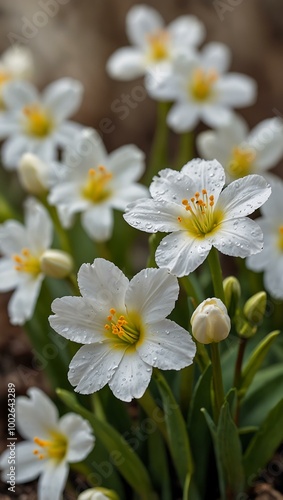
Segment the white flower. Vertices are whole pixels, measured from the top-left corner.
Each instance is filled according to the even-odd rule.
[[[81,462],[90,452],[93,448],[95,440],[89,423],[80,416],[74,413],[69,413],[60,418],[56,406],[40,389],[34,387],[27,390],[29,397],[19,396],[16,400],[16,424],[21,436],[27,440],[16,444],[16,483],[30,482],[40,476],[38,487],[38,500],[60,500],[67,480],[69,469],[69,463]],[[7,481],[10,468],[9,461],[9,449],[2,454],[0,459],[1,477],[3,481]]]
[[[4,166],[9,169],[17,168],[21,155],[27,151],[36,154],[45,162],[55,159],[57,146],[65,146],[73,141],[75,135],[81,127],[77,124],[66,119],[76,112],[81,102],[83,88],[79,81],[67,77],[51,83],[44,91],[41,97],[34,85],[24,81],[15,81],[3,88],[3,97],[7,110],[0,115],[0,138],[8,138],[2,148],[2,157]]]
[[[256,85],[254,80],[247,76],[237,73],[231,73],[225,74],[228,68],[230,60],[230,51],[226,45],[219,43],[208,43],[199,54],[190,52],[187,56],[180,57],[175,62],[173,70],[163,77],[155,78],[155,76],[148,75],[147,87],[150,95],[157,100],[175,102],[168,114],[167,123],[175,132],[180,133],[194,129],[200,120],[212,127],[218,127],[228,124],[233,115],[232,108],[242,107],[253,104],[256,96]]]
[[[231,327],[231,322],[226,307],[220,299],[213,297],[215,298],[209,298],[203,301],[195,310],[191,317],[192,333],[196,340],[204,344],[208,344],[214,342],[219,342],[225,339],[229,334]]]
[[[171,67],[172,62],[179,52],[188,51],[202,42],[205,35],[205,29],[203,24],[194,16],[183,16],[179,17],[165,28],[164,21],[158,12],[153,8],[143,4],[132,7],[129,11],[126,18],[126,29],[128,37],[134,47],[124,47],[117,50],[109,59],[107,65],[107,72],[114,78],[121,80],[129,80],[143,75],[148,71],[152,71],[156,79]]]
[[[71,361],[68,376],[70,382],[78,393],[88,394],[99,390],[108,383],[110,388],[116,397],[124,401],[130,401],[143,395],[150,381],[153,366],[164,370],[171,369],[179,370],[192,363],[195,352],[195,345],[188,332],[174,322],[164,318],[171,313],[179,292],[178,280],[163,269],[144,269],[130,281],[113,263],[97,257],[92,265],[83,263],[78,274],[78,282],[82,297],[63,297],[52,302],[52,310],[56,315],[48,317],[52,328],[62,336],[75,342],[84,343]]]
[[[78,496],[78,500],[119,500],[117,493],[112,490],[109,490],[105,488],[99,487],[97,488],[93,488],[86,490],[83,492]]]
[[[271,184],[272,188],[272,194],[267,203],[261,209],[263,216],[255,220],[263,230],[264,240],[264,247],[261,253],[257,255],[249,257],[246,262],[247,267],[252,270],[258,272],[264,271],[263,279],[265,288],[274,298],[283,300],[283,181],[277,177],[277,181]]]
[[[34,63],[32,55],[30,51],[27,47],[19,46],[14,46],[10,47],[1,55],[0,62],[0,106],[5,108],[2,97],[2,91],[5,85],[15,80],[22,79],[28,79],[32,78],[34,71]]]
[[[266,171],[276,165],[283,155],[283,129],[282,120],[278,118],[267,119],[261,122],[249,132],[247,124],[244,119],[236,114],[228,125],[217,130],[205,131],[198,135],[197,140],[197,146],[201,156],[208,160],[217,159],[225,168],[227,182],[247,175],[256,173],[261,174],[268,178]]]
[[[75,213],[82,212],[82,224],[89,237],[97,241],[105,241],[111,237],[113,226],[113,209],[124,210],[129,202],[147,195],[147,189],[135,182],[142,174],[144,170],[144,153],[133,145],[123,146],[108,155],[98,133],[91,129],[85,129],[77,138],[75,151],[72,147],[67,148],[63,161],[64,165],[58,165],[58,175],[49,196],[49,203],[57,206],[63,227],[68,227],[72,224]]]
[[[230,184],[221,192],[225,182],[224,168],[216,161],[207,161],[195,159],[184,166],[180,172],[169,169],[162,170],[154,179],[149,189],[153,199],[145,200],[140,200],[128,206],[124,217],[129,224],[139,229],[150,233],[161,232],[168,232],[172,233],[164,238],[157,249],[155,256],[157,266],[167,268],[174,274],[180,277],[188,274],[195,270],[206,258],[212,246],[216,247],[222,253],[233,256],[244,257],[261,251],[263,236],[260,227],[252,220],[246,217],[262,205],[269,197],[271,190],[263,177],[256,175],[247,176]]]
[[[52,222],[47,212],[44,207],[33,199],[29,199],[25,206],[25,226],[16,220],[10,220],[0,225],[0,251],[3,256],[0,260],[0,292],[4,292],[16,289],[11,298],[8,305],[8,313],[12,324],[22,324],[32,317],[41,286],[44,275],[42,268],[42,261],[47,268],[45,254],[46,250],[50,248],[52,240],[53,230]],[[62,257],[66,256],[65,252],[57,250],[56,254],[57,258],[61,255]]]

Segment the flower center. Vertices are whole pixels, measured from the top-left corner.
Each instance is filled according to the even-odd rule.
[[[67,443],[68,445],[67,439],[64,435],[58,432],[52,431],[50,434],[52,439],[48,440],[44,440],[35,436],[34,441],[41,449],[36,449],[32,452],[41,460],[46,458],[55,459],[59,461],[63,459],[66,453],[67,449]]]
[[[15,261],[15,269],[20,272],[24,272],[29,273],[36,275],[40,273],[41,271],[39,258],[31,254],[30,250],[26,248],[23,248],[20,255],[18,254],[13,256],[13,260]]]
[[[82,193],[84,197],[90,200],[95,203],[99,202],[105,199],[109,196],[110,190],[106,188],[109,182],[112,177],[112,175],[104,166],[100,166],[96,169],[93,168],[89,169],[87,182],[83,188]]]
[[[229,163],[228,168],[229,173],[232,177],[237,178],[243,177],[251,173],[252,169],[252,165],[256,157],[256,152],[251,149],[239,147],[235,147],[232,152],[232,157]]]
[[[169,36],[168,32],[164,30],[160,30],[156,32],[156,33],[148,35],[147,37],[149,44],[149,55],[150,59],[157,62],[168,58],[169,54],[168,46]]]
[[[106,331],[118,337],[125,342],[129,344],[135,344],[139,340],[140,334],[140,330],[130,321],[126,320],[125,316],[118,314],[114,308],[109,309],[109,315],[107,318],[107,322],[104,327]]]
[[[199,237],[203,237],[214,230],[216,226],[220,223],[223,217],[221,212],[214,209],[214,195],[208,195],[206,190],[202,189],[202,198],[199,192],[196,192],[194,196],[190,199],[190,203],[186,198],[181,201],[187,213],[184,217],[178,217],[178,221],[182,224],[183,227],[195,236]]]
[[[212,95],[214,83],[218,80],[218,73],[214,70],[205,70],[201,68],[198,68],[194,70],[192,78],[189,85],[189,91],[195,100],[200,101],[204,101],[210,98]]]
[[[24,107],[23,112],[25,116],[26,120],[25,126],[28,134],[38,137],[44,137],[49,135],[53,127],[53,124],[50,116],[48,116],[47,112],[43,109],[37,104],[32,104]]]
[[[283,253],[283,225],[279,227],[279,231],[278,246],[281,252],[282,251]]]

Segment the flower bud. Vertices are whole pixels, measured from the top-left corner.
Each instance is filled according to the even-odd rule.
[[[218,342],[225,339],[229,334],[231,326],[231,322],[226,307],[220,299],[216,298],[208,298],[199,305],[194,312],[191,318],[192,333],[196,340],[204,344],[208,344],[214,342]]]
[[[47,249],[42,255],[40,259],[40,264],[42,272],[47,276],[61,279],[67,277],[71,272],[73,268],[73,262],[71,256],[67,253],[60,250]]]
[[[237,278],[233,276],[228,276],[230,277],[225,278],[223,282],[223,286],[225,297],[225,303],[231,317],[233,317],[236,311],[239,301],[241,294],[241,289],[240,284]]]
[[[83,492],[78,496],[78,500],[119,500],[119,498],[116,492],[102,487],[96,487],[98,488],[93,488],[86,490]]]
[[[248,321],[253,325],[259,325],[262,321],[265,313],[267,300],[266,292],[262,291],[257,293],[248,299],[244,306],[243,312]]]
[[[47,191],[47,177],[48,167],[40,158],[35,155],[31,153],[26,153],[22,155],[19,163],[18,170],[19,179],[21,183],[25,190],[32,194],[39,195]]]

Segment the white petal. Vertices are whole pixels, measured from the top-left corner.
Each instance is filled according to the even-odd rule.
[[[173,276],[169,274],[167,270],[150,268],[143,270],[133,277],[126,292],[125,301],[128,312],[134,311],[139,313],[142,318],[142,323],[151,323],[163,319],[171,313],[173,309],[179,293],[179,287],[177,279]]]
[[[276,265],[270,267],[265,271],[264,276],[264,285],[267,291],[275,298],[281,300],[283,299],[283,260],[281,255],[280,261],[278,261]]]
[[[6,105],[9,109],[13,109],[20,110],[27,105],[35,103],[39,101],[39,95],[36,89],[32,84],[25,81],[15,81],[7,85],[3,91],[3,97]]]
[[[37,252],[41,252],[47,249],[51,246],[53,235],[53,227],[51,219],[45,207],[36,200],[32,198],[28,198],[25,203],[25,219],[27,231],[27,235],[30,243],[29,248]]]
[[[76,386],[75,391],[84,394],[90,394],[99,390],[107,384],[112,377],[121,361],[127,348],[127,344],[123,342],[115,343],[115,341],[107,340],[105,342],[93,345],[88,345],[81,347],[72,360],[70,364],[70,368],[68,374],[68,379],[73,386]]]
[[[182,80],[179,75],[173,74],[166,68],[162,65],[161,67],[160,65],[149,68],[145,78],[145,86],[148,93],[152,98],[158,100],[168,102],[178,100],[180,99],[180,93],[183,89],[182,88]]]
[[[33,452],[37,446],[32,442],[21,442],[16,445],[16,481],[19,483],[25,483],[33,480],[37,478],[41,473],[45,465],[45,461],[37,459]],[[10,450],[7,449],[1,456],[0,465],[0,469],[4,469],[1,475],[3,482],[7,482],[7,473],[10,473],[11,464],[8,463],[8,460],[11,460]]]
[[[74,114],[78,109],[82,101],[83,89],[81,82],[71,78],[62,78],[48,85],[43,93],[43,101],[46,107],[51,110],[52,113],[56,120],[60,122]]]
[[[130,183],[139,179],[144,172],[145,168],[145,154],[138,148],[134,145],[127,145],[121,147],[113,152],[109,154],[107,162],[114,177],[115,182],[115,186],[123,187],[127,187]]]
[[[178,370],[192,364],[196,350],[196,346],[188,332],[174,322],[166,319],[156,323],[147,325],[145,337],[142,342],[137,344],[137,350],[140,356],[144,361],[152,366],[157,367],[163,370]]]
[[[257,272],[260,272],[270,267],[270,263],[274,268],[274,264],[279,256],[274,255],[274,251],[273,242],[266,241],[264,237],[264,243],[262,251],[254,255],[249,256],[246,260],[246,264],[247,268]]]
[[[173,41],[174,45],[179,47],[188,48],[199,45],[204,40],[205,36],[205,29],[204,25],[197,17],[189,15],[185,15],[179,17],[172,22],[168,26],[168,31],[172,36]]]
[[[65,147],[69,145],[73,145],[74,141],[77,141],[77,136],[81,133],[82,129],[82,125],[79,124],[71,121],[65,121],[59,125],[54,134],[54,140],[55,138],[57,145],[58,143],[61,147]]]
[[[178,231],[180,227],[178,220],[178,217],[183,208],[175,204],[167,202],[166,200],[160,201],[156,201],[149,199],[141,200],[128,205],[123,218],[132,226],[143,231],[151,233]]]
[[[232,111],[220,103],[210,104],[205,104],[201,109],[201,118],[204,123],[211,127],[222,127],[228,125],[231,120],[233,119],[233,115]]]
[[[273,118],[265,120],[260,123],[252,130],[247,142],[249,146],[257,152],[256,164],[259,169],[265,169],[273,167],[283,157],[283,143],[282,139],[283,135],[283,129],[281,121],[277,118]]]
[[[231,57],[231,52],[228,46],[224,44],[216,42],[211,42],[204,46],[200,54],[201,66],[207,69],[214,69],[218,73],[222,73],[226,72],[230,65]]]
[[[227,220],[221,224],[214,237],[209,239],[212,243],[220,252],[230,256],[241,257],[243,258],[261,251],[263,247],[263,236],[261,228],[252,219],[242,217],[241,219]]]
[[[240,74],[236,73],[230,73],[225,75],[215,84],[215,88],[219,96],[219,102],[222,104],[234,107],[242,107],[254,104],[256,99],[257,89],[255,80],[245,75]]]
[[[39,480],[38,489],[38,500],[60,500],[68,477],[69,467],[66,462],[49,461],[46,465],[44,471]]]
[[[57,427],[59,414],[56,406],[46,394],[41,390],[35,387],[33,387],[28,389],[27,394],[30,397],[23,396],[19,396],[16,401],[16,408],[18,416],[17,423],[17,427],[22,437],[33,441],[34,437],[39,437],[43,439],[47,439],[52,428],[56,429]]]
[[[49,321],[52,328],[63,337],[79,343],[89,344],[101,341],[105,339],[104,328],[107,316],[109,315],[109,310],[105,311],[105,314],[99,314],[94,308],[91,302],[81,297],[62,297],[54,300],[51,306],[54,316],[49,316]],[[92,299],[97,299],[94,295]]]
[[[14,170],[17,169],[19,161],[23,153],[29,152],[29,142],[24,135],[17,135],[10,138],[3,144],[2,149],[2,159],[4,167],[10,170]]]
[[[143,75],[145,70],[143,54],[140,50],[128,47],[124,47],[119,49],[113,53],[110,57],[107,62],[106,69],[109,75],[113,78],[119,80],[131,80],[135,78],[139,77]]]
[[[129,280],[118,267],[113,264],[113,263],[101,258],[94,259],[93,265],[87,264],[83,264],[78,273],[78,282],[80,290],[83,296],[90,299],[95,299],[99,303],[109,305],[109,309],[113,308],[117,310],[124,310],[125,306],[125,294],[129,284]]]
[[[158,11],[153,8],[143,4],[137,5],[131,8],[128,13],[126,19],[126,31],[130,42],[135,45],[140,46],[144,46],[147,42],[147,36],[152,33],[158,31],[163,28],[164,24],[163,20],[161,16]]]
[[[20,134],[21,130],[21,129],[17,116],[12,113],[7,112],[4,112],[0,113],[0,139],[3,139],[11,135],[16,135]]]
[[[56,147],[60,145],[56,143],[55,138],[55,134],[52,135],[54,136],[50,136],[45,138],[41,140],[35,140],[33,146],[31,145],[30,149],[29,150],[35,154],[42,160],[47,163],[49,163],[55,160],[57,156],[57,152]]]
[[[283,193],[283,183],[281,179],[277,178],[275,183],[273,180],[271,184],[272,194],[268,200],[263,206],[261,210],[264,216],[272,220],[277,220],[281,222],[282,207]]]
[[[178,103],[173,105],[169,112],[167,116],[167,122],[169,126],[177,133],[181,133],[193,130],[197,124],[199,120],[200,111],[198,106],[191,103],[185,103],[181,102],[183,103]]]
[[[14,254],[20,253],[23,247],[27,246],[27,239],[25,227],[19,222],[15,220],[9,220],[4,223],[0,225],[0,248],[1,252],[5,255],[10,256]]]
[[[82,225],[89,237],[95,241],[101,242],[109,240],[111,237],[114,223],[112,210],[109,206],[100,204],[90,208],[82,214]]]
[[[118,190],[113,196],[110,201],[112,207],[118,210],[124,211],[129,203],[132,203],[149,195],[148,189],[144,186],[136,183]]]
[[[193,180],[187,174],[185,166],[181,172],[174,170],[168,168],[163,170],[159,171],[158,176],[154,177],[149,189],[151,194],[155,201],[160,201],[164,200],[172,204],[172,203],[176,204],[180,206],[183,199],[188,199],[194,195],[195,191],[195,185]]]
[[[115,396],[122,401],[129,402],[134,398],[140,398],[144,393],[150,382],[152,372],[152,368],[140,358],[135,349],[129,348],[126,352],[109,384],[109,386]]]
[[[21,325],[23,324],[32,317],[40,290],[42,281],[43,279],[43,275],[39,275],[37,278],[33,279],[27,280],[16,289],[11,298],[8,305],[8,311],[11,324],[16,325]]]
[[[69,413],[65,415],[60,419],[59,426],[63,434],[65,434],[68,438],[68,447],[66,459],[67,463],[79,462],[85,459],[89,453],[93,449],[95,439],[92,433],[92,429],[90,425],[87,420],[83,419],[81,416],[74,413]]]
[[[13,289],[17,286],[19,280],[18,279],[18,271],[15,270],[15,265],[11,259],[7,259],[4,258],[0,259],[0,291],[3,292],[9,291]]]
[[[199,159],[194,159],[186,164],[182,169],[181,172],[189,176],[193,181],[195,190],[192,197],[196,191],[201,193],[204,188],[207,192],[208,196],[213,195],[215,203],[217,202],[220,193],[225,183],[225,175],[224,170],[221,164],[216,160],[207,161]]]
[[[82,198],[80,191],[80,185],[74,181],[66,182],[58,180],[57,184],[52,187],[48,197],[48,201],[51,205],[55,205],[61,209],[60,215],[60,219],[64,227],[69,227],[68,222],[70,216],[88,209],[91,204],[87,199]]]
[[[100,165],[105,165],[105,161],[107,157],[107,153],[100,134],[95,130],[91,128],[84,128],[76,138],[76,142],[68,147],[63,157],[63,161],[71,170],[82,169],[87,172],[91,168],[95,168]]]
[[[264,178],[258,175],[248,175],[229,184],[220,195],[217,205],[225,214],[225,219],[231,219],[237,217],[243,217],[252,213],[262,205],[269,197],[271,193],[271,189]]]
[[[179,277],[186,276],[195,270],[206,258],[212,246],[210,242],[205,239],[194,239],[185,231],[179,231],[181,232],[174,233],[167,236],[162,240],[156,251],[155,258],[156,262],[159,267],[166,268],[173,274]]]

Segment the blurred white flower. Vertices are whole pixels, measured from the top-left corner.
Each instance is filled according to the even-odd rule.
[[[144,4],[131,7],[126,18],[126,29],[129,41],[132,43],[133,47],[124,47],[117,50],[109,59],[107,63],[107,70],[111,77],[121,80],[129,80],[144,75],[147,71],[151,71],[157,79],[171,68],[172,62],[179,53],[184,51],[186,52],[200,44],[203,40],[205,36],[205,29],[203,23],[194,16],[187,15],[179,17],[166,27],[160,14],[153,8]]]
[[[195,345],[188,332],[174,322],[164,318],[171,313],[179,292],[178,280],[163,269],[144,269],[129,282],[125,275],[113,263],[97,257],[92,264],[82,264],[78,274],[78,283],[83,297],[66,297],[55,299],[52,304],[52,311],[56,314],[49,317],[50,324],[55,331],[67,339],[84,344],[75,355],[71,362],[68,377],[71,384],[76,387],[75,391],[84,394],[88,394],[98,391],[107,384],[116,397],[124,401],[130,401],[143,395],[150,381],[153,367],[157,367],[163,370],[173,369],[179,370],[192,363],[195,353]]]
[[[231,73],[225,74],[229,66],[231,57],[230,50],[226,45],[219,43],[209,43],[198,53],[191,51],[177,58],[172,71],[157,78],[153,75],[148,74],[147,81],[147,87],[150,95],[157,100],[175,102],[168,113],[167,123],[175,132],[180,133],[193,130],[200,120],[212,128],[227,125],[233,116],[232,108],[237,108],[253,104],[256,97],[256,83],[251,77],[237,73]]]
[[[117,493],[112,490],[100,487],[97,487],[86,490],[79,495],[77,500],[119,500]]]
[[[203,301],[195,310],[191,317],[192,333],[196,340],[204,344],[208,344],[214,342],[219,342],[225,339],[229,334],[231,327],[231,322],[226,307],[220,299],[213,297],[215,298],[209,298]]]
[[[34,73],[34,63],[32,54],[28,48],[26,47],[14,45],[10,47],[1,55],[0,60],[0,109],[5,107],[2,96],[3,89],[6,84],[19,79],[24,80],[28,80],[32,78]]]
[[[38,486],[38,500],[60,500],[67,480],[69,469],[69,463],[81,462],[90,452],[93,448],[95,440],[89,423],[80,416],[74,413],[69,413],[60,418],[55,404],[39,389],[34,387],[27,390],[28,397],[20,396],[16,398],[17,429],[26,441],[16,444],[16,483],[30,482],[40,476]],[[8,462],[10,450],[6,450],[0,457],[0,466],[2,470],[1,478],[5,483],[11,467]]]
[[[174,274],[179,277],[187,275],[193,271],[206,259],[212,246],[216,247],[222,253],[233,256],[243,257],[260,252],[263,246],[263,236],[260,227],[252,220],[246,217],[262,205],[269,197],[271,190],[264,178],[257,175],[251,175],[230,184],[222,191],[225,181],[224,169],[216,160],[210,161],[195,159],[185,165],[180,172],[169,169],[159,171],[159,177],[155,177],[150,187],[151,199],[141,200],[128,206],[124,215],[125,220],[132,226],[149,233],[162,232],[168,232],[172,233],[163,239],[156,251],[155,258],[158,266],[167,268]]]
[[[251,174],[260,174],[267,178],[271,176],[266,171],[275,166],[278,161],[283,157],[283,121],[278,118],[267,119],[261,122],[249,132],[247,123],[242,117],[235,115],[229,124],[225,127],[200,133],[197,138],[197,146],[201,156],[208,160],[217,159],[223,166],[225,170],[227,182]]]
[[[27,191],[32,194],[39,195],[44,193],[48,190],[49,182],[49,168],[47,164],[41,160],[38,156],[31,153],[25,153],[21,156],[17,170],[20,182],[23,188]]]
[[[5,112],[0,114],[0,139],[8,138],[2,147],[2,158],[4,166],[8,169],[16,169],[23,153],[28,152],[36,154],[44,161],[48,162],[56,158],[57,147],[64,147],[73,141],[76,133],[81,129],[80,125],[67,120],[69,116],[75,113],[81,104],[83,89],[82,85],[79,81],[69,78],[63,78],[48,85],[41,96],[33,85],[25,81],[15,81],[3,88],[3,97],[6,108]]]
[[[76,149],[68,147],[63,157],[63,165],[58,164],[58,175],[50,192],[49,199],[50,204],[57,206],[60,218],[64,227],[71,227],[75,213],[82,213],[82,224],[89,237],[97,241],[105,241],[111,237],[113,226],[113,209],[124,210],[128,203],[147,195],[148,191],[145,187],[135,182],[142,174],[145,168],[143,152],[133,145],[123,146],[108,155],[99,134],[92,129],[85,129],[78,135],[75,145]]]
[[[274,298],[283,300],[283,181],[277,177],[276,182],[271,182],[272,194],[267,202],[261,209],[263,215],[256,220],[263,232],[264,240],[264,246],[262,252],[257,255],[249,257],[246,262],[247,267],[252,270],[258,272],[264,271],[263,279],[265,288]]]
[[[32,317],[41,286],[42,281],[47,274],[47,266],[46,259],[51,258],[48,252],[45,258],[46,251],[50,248],[52,242],[53,232],[53,228],[51,220],[45,208],[34,199],[29,199],[25,205],[25,225],[15,220],[9,220],[0,225],[0,250],[2,257],[0,260],[0,292],[10,291],[16,289],[11,298],[8,305],[8,313],[12,324],[22,324]],[[58,249],[56,252],[57,261],[60,256],[60,261],[68,259],[69,264],[71,265],[68,255]],[[44,262],[44,273],[42,267],[42,262]]]

